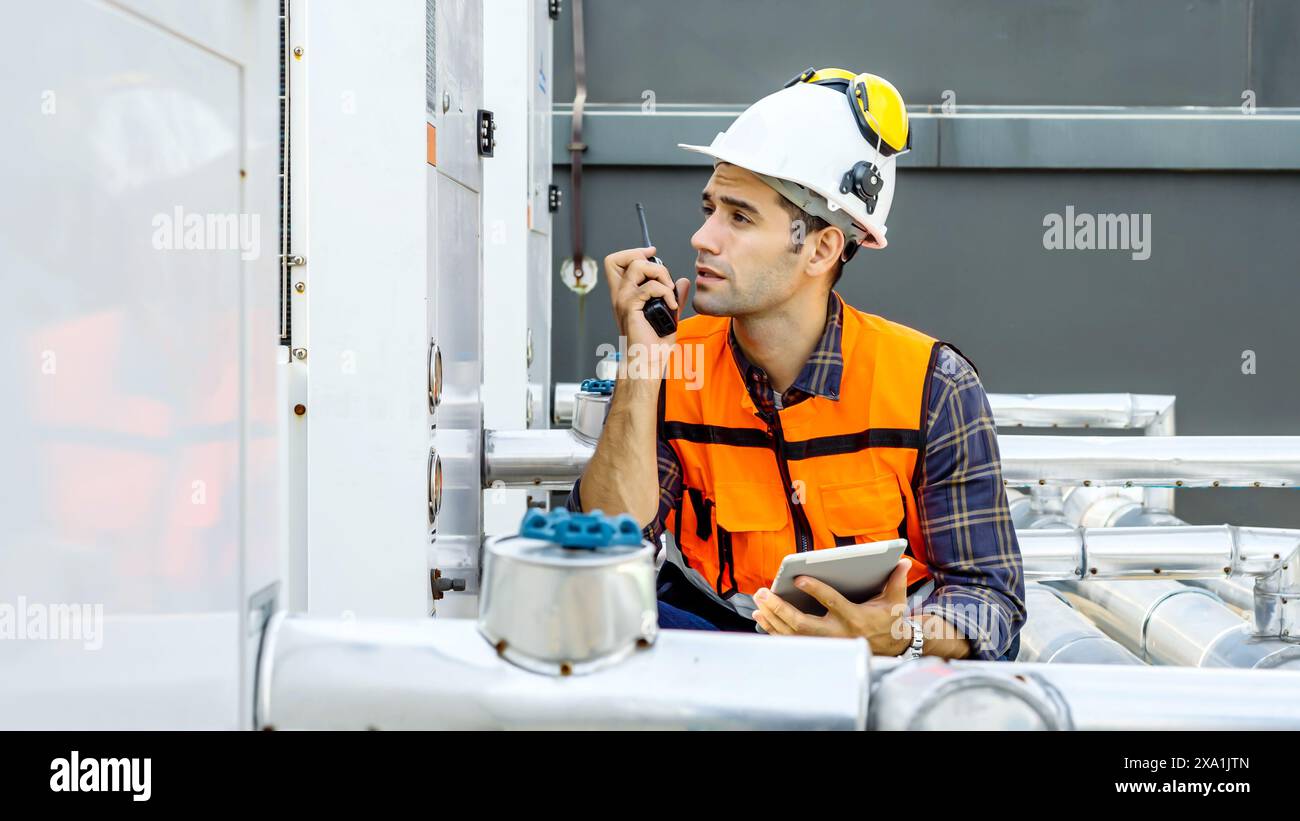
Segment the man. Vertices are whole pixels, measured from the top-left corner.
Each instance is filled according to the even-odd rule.
[[[883,78],[836,69],[808,70],[749,108],[709,146],[681,146],[713,157],[715,168],[703,192],[703,224],[691,240],[697,252],[695,315],[680,322],[677,333],[660,339],[642,314],[646,301],[659,296],[677,313],[690,285],[653,261],[655,247],[623,250],[604,259],[614,312],[627,347],[599,446],[569,497],[569,509],[633,514],[652,541],[671,533],[658,583],[660,626],[801,635],[865,637],[875,654],[1014,659],[1025,614],[1022,565],[1004,490],[992,412],[973,365],[950,345],[845,304],[833,288],[857,247],[883,248],[898,155],[911,145],[906,112],[899,92]],[[802,613],[768,589],[785,554],[903,536],[910,548],[880,595],[855,604],[818,580],[800,576],[795,583],[827,606],[824,617]],[[682,364],[694,361],[704,373],[682,375]]]

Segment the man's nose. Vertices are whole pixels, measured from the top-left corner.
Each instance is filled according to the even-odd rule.
[[[721,255],[721,249],[719,241],[719,233],[714,228],[714,219],[716,212],[707,217],[704,222],[691,238],[691,245],[698,253],[716,256]]]

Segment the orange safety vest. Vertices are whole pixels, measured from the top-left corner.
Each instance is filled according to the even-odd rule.
[[[914,561],[908,587],[930,576],[916,502],[930,374],[941,342],[906,326],[851,308],[836,294],[843,307],[842,349],[844,368],[838,401],[816,395],[780,411],[771,426],[762,419],[747,390],[728,344],[730,318],[698,315],[682,321],[663,382],[661,431],[680,459],[683,475],[683,497],[665,520],[688,571],[696,571],[723,601],[740,610],[731,600],[738,592],[747,600],[761,587],[770,586],[785,555],[798,551],[906,537]],[[683,373],[679,362],[688,346],[700,346],[684,358],[702,370],[698,375]]]

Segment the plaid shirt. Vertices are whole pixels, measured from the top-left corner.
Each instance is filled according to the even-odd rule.
[[[1012,658],[1018,649],[1018,635],[1026,616],[1022,560],[1002,480],[995,424],[986,394],[973,367],[949,346],[942,346],[932,373],[923,465],[918,492],[918,511],[934,586],[918,611],[939,614],[971,641],[975,657],[986,660]],[[789,407],[816,395],[837,401],[844,364],[841,348],[843,311],[839,297],[830,293],[825,331],[794,382],[780,397],[780,407]],[[644,529],[648,540],[658,541],[668,512],[676,507],[682,493],[682,471],[677,455],[667,440],[658,440],[659,509],[655,520]],[[777,410],[777,398],[765,372],[747,361],[732,331],[729,337],[730,348],[756,407],[769,415]],[[570,494],[565,507],[580,512],[579,479]]]

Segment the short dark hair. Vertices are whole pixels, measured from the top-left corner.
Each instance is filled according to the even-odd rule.
[[[804,226],[803,237],[831,226],[830,222],[818,216],[809,214],[782,195],[777,193],[778,202],[786,212],[792,223],[801,220]],[[833,289],[842,275],[844,263],[842,259],[836,261],[836,270],[831,285]],[[799,246],[791,239],[791,252],[797,252]],[[846,243],[852,240],[846,236]]]

